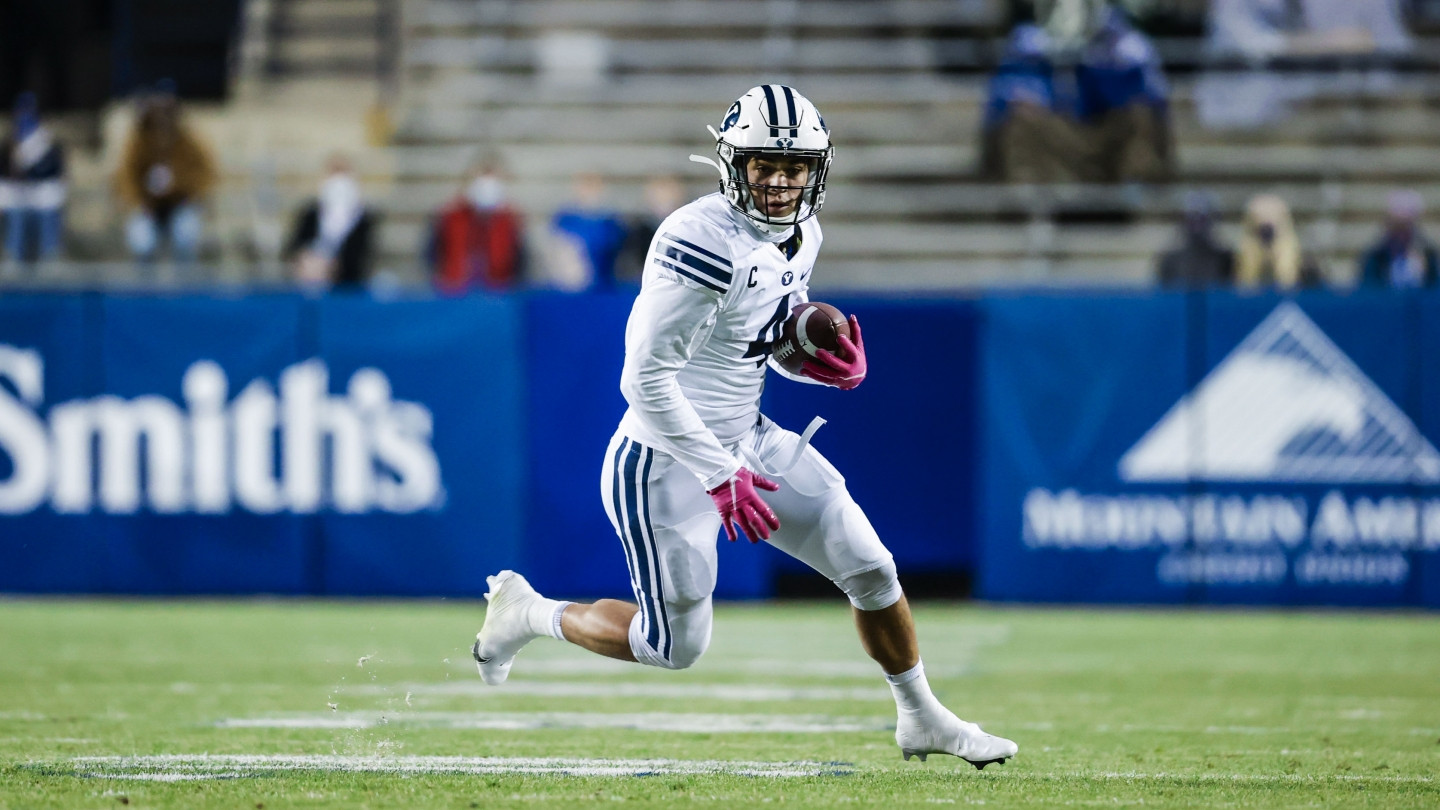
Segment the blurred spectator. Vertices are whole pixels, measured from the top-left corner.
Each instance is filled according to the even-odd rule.
[[[598,173],[584,172],[575,177],[575,201],[556,212],[550,225],[553,239],[550,272],[551,282],[560,289],[577,290],[589,288],[608,289],[614,285],[616,260],[626,234],[626,227],[620,214],[605,204],[605,182]]]
[[[646,184],[644,191],[646,210],[629,220],[625,239],[616,262],[615,276],[619,282],[639,285],[644,269],[644,262],[655,233],[664,219],[685,202],[685,188],[679,179],[672,175],[652,177]]]
[[[133,256],[146,264],[154,260],[162,237],[168,239],[172,257],[182,264],[192,263],[198,251],[203,233],[201,203],[217,183],[217,171],[209,150],[185,124],[173,87],[167,84],[142,99],[139,113],[126,145],[117,178],[117,190],[122,201],[131,211],[126,227],[127,242]]]
[[[60,252],[66,187],[63,149],[40,119],[35,95],[25,92],[15,102],[13,136],[0,143],[0,214],[5,221],[5,267],[8,275],[20,262],[45,261],[58,257]]]
[[[1411,42],[1403,24],[1398,0],[1214,0],[1210,12],[1209,49],[1217,55],[1243,57],[1254,61],[1284,56],[1344,55],[1376,52],[1402,52],[1409,49]]]
[[[1284,290],[1320,285],[1324,277],[1314,259],[1304,254],[1288,205],[1279,196],[1263,193],[1252,198],[1247,205],[1242,236],[1237,253],[1236,272],[1236,285],[1245,288],[1275,287]]]
[[[1363,286],[1399,288],[1432,287],[1437,285],[1437,248],[1419,232],[1418,225],[1424,210],[1423,200],[1418,192],[1407,190],[1391,192],[1388,202],[1385,232],[1377,243],[1363,254],[1360,264],[1360,281]]]
[[[1179,246],[1160,255],[1157,265],[1157,281],[1165,288],[1200,288],[1231,285],[1234,281],[1235,269],[1235,254],[1229,247],[1221,243],[1215,232],[1216,212],[1214,198],[1205,192],[1190,192],[1185,198]]]
[[[1239,61],[1250,68],[1237,70],[1234,64],[1203,74],[1195,86],[1195,107],[1200,121],[1210,128],[1267,126],[1284,117],[1294,104],[1321,96],[1346,97],[1359,93],[1386,94],[1393,92],[1394,74],[1382,59],[1379,64],[1356,63],[1356,58],[1368,55],[1393,56],[1407,53],[1413,45],[1400,17],[1400,0],[1215,0],[1210,10],[1207,49],[1220,63]],[[1270,61],[1284,58],[1291,68],[1307,64],[1330,71],[1324,74],[1271,70]],[[1347,57],[1346,72],[1334,72],[1335,58]]]
[[[498,166],[491,161],[475,166],[461,191],[437,215],[432,225],[427,254],[436,288],[447,294],[462,294],[472,289],[503,291],[515,287],[523,280],[525,256],[521,215],[507,202],[505,184]]]
[[[373,249],[372,245],[375,216],[365,207],[359,184],[348,159],[337,154],[327,161],[326,176],[320,186],[317,197],[306,205],[298,214],[284,255],[292,261],[295,279],[304,286],[318,288],[350,288],[363,286],[370,274]]]
[[[1110,7],[1101,14],[1101,22],[1087,42],[1075,71],[1078,116],[1091,130],[1092,146],[1101,179],[1108,182],[1156,181],[1169,174],[1171,136],[1168,109],[1169,90],[1158,55],[1149,39],[1132,26],[1123,12]]]
[[[1091,34],[1100,24],[1101,16],[1110,5],[1110,0],[1034,0],[1034,18],[1045,31],[1058,50],[1069,51],[1082,47]]]
[[[982,171],[988,176],[1019,183],[1083,182],[1099,179],[1092,167],[1091,150],[1081,126],[1070,115],[1057,94],[1055,68],[1049,55],[1050,41],[1044,30],[1033,24],[1020,24],[1011,32],[1004,55],[989,83],[982,139]]]

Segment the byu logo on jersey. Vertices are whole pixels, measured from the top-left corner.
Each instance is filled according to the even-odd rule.
[[[1174,482],[1187,480],[1379,483],[1405,481],[1440,483],[1440,455],[1413,423],[1292,301],[1281,304],[1123,456],[1118,467],[1121,479],[1132,482]]]
[[[782,275],[781,280],[782,286],[788,286],[794,281],[794,272],[786,270]]]

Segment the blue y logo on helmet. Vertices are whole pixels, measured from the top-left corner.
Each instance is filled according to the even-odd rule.
[[[726,131],[736,124],[739,120],[741,115],[741,106],[738,100],[732,104],[723,120],[720,131]]]
[[[777,147],[783,149],[789,149],[794,145],[794,140],[790,138],[779,138],[776,142]]]

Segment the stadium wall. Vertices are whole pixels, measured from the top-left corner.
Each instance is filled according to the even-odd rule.
[[[479,596],[487,572],[517,566],[548,593],[585,597],[627,595],[624,557],[599,503],[602,451],[625,405],[617,390],[628,294],[383,301],[360,297],[37,294],[0,297],[0,591],[29,593]],[[976,299],[834,299],[864,322],[871,372],[864,387],[844,393],[772,378],[764,408],[780,424],[799,430],[816,414],[830,420],[815,442],[841,470],[907,576],[971,577],[985,599],[1042,601],[1440,606],[1440,458],[1427,438],[1439,431],[1440,296],[1314,295],[1291,299],[1213,295],[991,295]],[[721,543],[721,598],[762,598],[798,566],[766,546]]]

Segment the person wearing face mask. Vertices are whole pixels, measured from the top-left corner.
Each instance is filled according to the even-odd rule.
[[[296,280],[305,286],[346,288],[363,286],[370,274],[375,216],[364,204],[359,184],[348,159],[338,155],[329,160],[325,179],[321,183],[317,197],[302,210],[298,216],[285,255],[293,262]]]
[[[1313,259],[1304,253],[1287,204],[1278,195],[1262,194],[1252,198],[1247,205],[1242,236],[1239,245],[1236,266],[1237,286],[1251,289],[1270,287],[1285,290],[1318,286],[1323,280],[1323,274]]]
[[[507,201],[505,185],[499,167],[491,160],[478,165],[471,171],[459,192],[436,216],[431,229],[427,253],[435,286],[445,294],[455,295],[474,290],[501,292],[515,288],[523,280],[525,256],[522,217]]]
[[[218,172],[210,152],[183,121],[173,83],[161,82],[155,91],[142,100],[139,115],[125,148],[122,163],[116,177],[116,188],[121,201],[130,211],[126,226],[126,239],[132,255],[147,267],[155,259],[162,239],[168,239],[172,257],[183,266],[194,262],[203,235],[202,202],[218,181]]]
[[[11,274],[21,264],[32,260],[41,262],[56,258],[60,252],[66,191],[64,155],[62,148],[48,128],[40,122],[35,94],[23,92],[16,101],[13,136],[0,143],[0,210],[5,226],[5,275]]]

